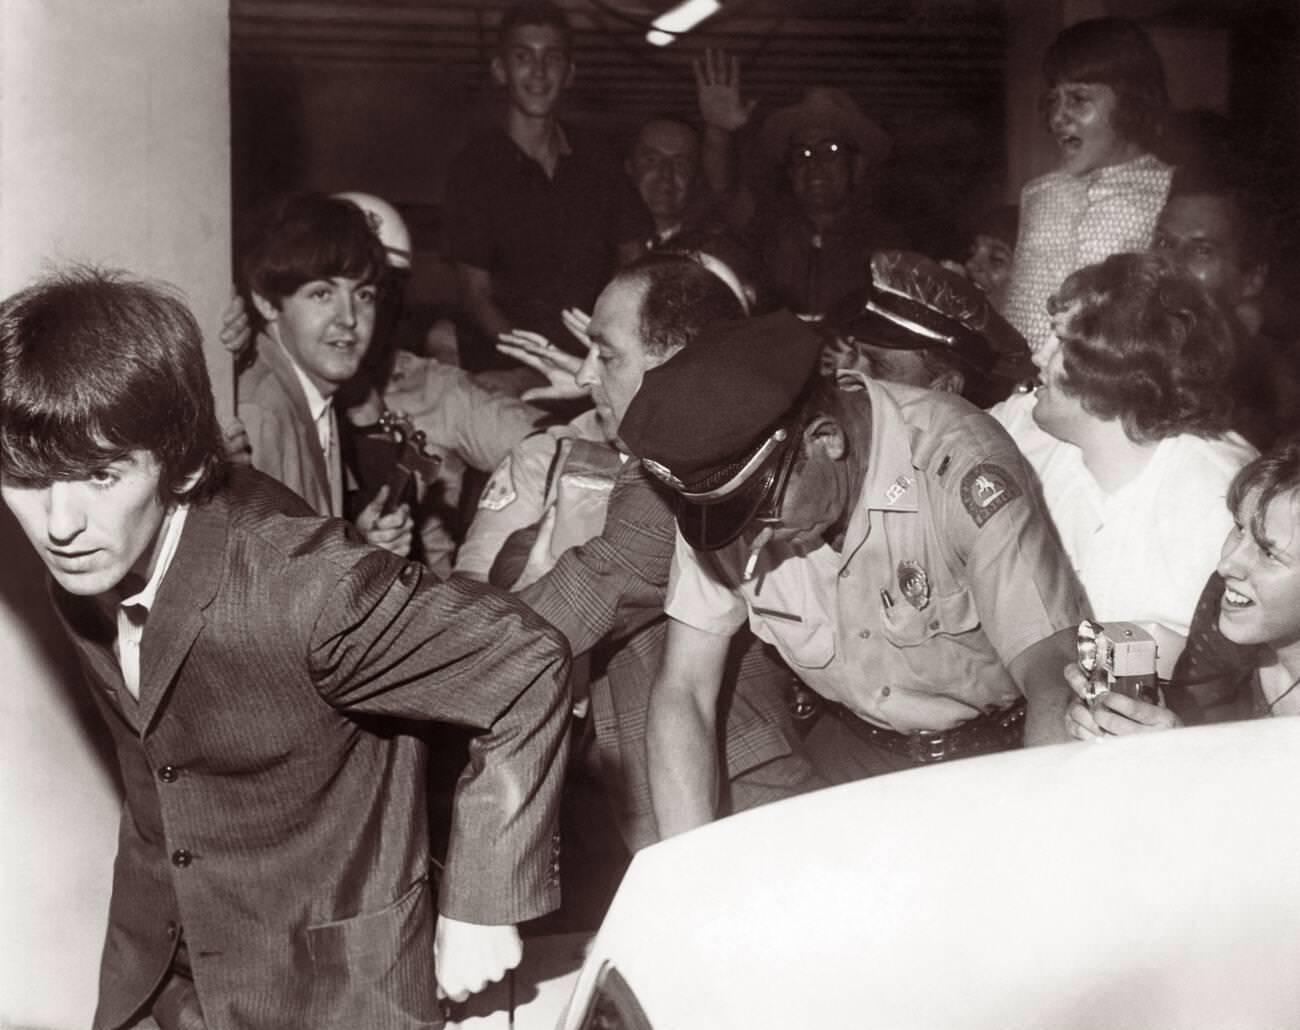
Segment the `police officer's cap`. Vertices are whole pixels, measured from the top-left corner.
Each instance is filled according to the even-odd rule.
[[[647,372],[621,424],[619,435],[633,454],[676,494],[678,525],[687,541],[698,550],[714,550],[733,541],[774,493],[779,473],[791,449],[800,446],[802,405],[817,374],[823,339],[815,330],[785,311],[761,317],[716,323],[665,363]]]
[[[871,255],[867,287],[842,300],[827,317],[827,325],[838,333],[883,348],[905,350],[941,349],[952,355],[960,365],[982,377],[1019,381],[1035,375],[1025,339],[990,305],[983,291],[966,277],[914,252],[880,251]]]

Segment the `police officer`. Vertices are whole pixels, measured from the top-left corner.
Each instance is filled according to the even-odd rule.
[[[1019,384],[1036,379],[1037,375],[1026,340],[995,309],[984,291],[964,276],[912,251],[875,251],[868,263],[868,282],[864,288],[844,298],[823,320],[833,337],[823,357],[823,367],[854,368],[874,378],[956,393],[984,409],[1008,397]],[[909,311],[919,312],[916,319],[906,317]]]
[[[647,740],[655,814],[663,836],[712,819],[717,788],[716,700],[727,639],[746,621],[826,703],[807,741],[821,773],[835,783],[939,760],[1064,739],[1063,714],[1069,695],[1062,676],[1086,602],[1045,513],[1029,470],[1010,438],[990,417],[958,397],[841,371],[834,379],[818,375],[820,335],[787,312],[716,325],[699,342],[647,373],[619,431],[628,448],[676,494],[678,539],[665,610],[671,618],[664,660],[653,689]],[[973,329],[922,303],[882,293],[876,306],[900,325],[949,336]]]

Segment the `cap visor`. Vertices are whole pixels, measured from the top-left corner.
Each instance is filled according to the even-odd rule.
[[[872,311],[862,310],[854,317],[840,323],[839,328],[842,333],[865,343],[885,349],[916,351],[942,346],[938,341],[921,336]]]
[[[696,503],[678,495],[677,522],[682,535],[693,548],[700,551],[716,550],[732,543],[754,519],[762,507],[774,485],[773,471],[781,460],[787,448],[779,446],[750,477],[748,481],[722,500],[707,504]]]

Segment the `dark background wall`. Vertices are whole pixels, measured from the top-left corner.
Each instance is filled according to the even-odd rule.
[[[698,30],[667,49],[650,48],[643,40],[646,22],[667,0],[562,0],[575,30],[577,80],[565,104],[568,117],[622,146],[647,114],[668,111],[696,120],[690,61],[707,46],[725,47],[743,60],[746,91],[761,102],[753,124],[815,82],[842,86],[893,134],[896,150],[881,188],[889,208],[935,256],[960,256],[963,220],[992,203],[1015,198],[1022,181],[1052,166],[1054,156],[1037,114],[1042,49],[1061,26],[1085,17],[1117,13],[1143,20],[1163,50],[1175,103],[1227,114],[1263,153],[1273,189],[1288,196],[1300,138],[1300,61],[1297,0],[890,0],[749,0],[734,0]],[[418,253],[414,302],[446,306],[455,302],[452,272],[440,259],[441,206],[448,162],[472,130],[495,117],[500,99],[486,72],[502,0],[337,0],[232,0],[233,207],[237,221],[261,198],[289,188],[360,189],[393,200],[411,221]],[[766,170],[749,158],[748,173],[761,180]],[[1281,224],[1294,228],[1295,214],[1285,209]]]

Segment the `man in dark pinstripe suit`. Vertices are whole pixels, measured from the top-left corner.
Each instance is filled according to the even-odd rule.
[[[167,1030],[303,1028],[410,1030],[441,1025],[434,978],[448,996],[462,998],[520,961],[517,924],[559,904],[555,814],[567,741],[567,647],[555,631],[513,598],[476,584],[431,582],[422,568],[360,542],[341,520],[316,518],[300,498],[257,471],[225,468],[198,329],[184,304],[162,288],[84,269],[52,277],[0,303],[0,494],[51,573],[52,596],[116,749],[125,796],[94,1028],[160,1026]],[[425,797],[426,745],[403,724],[427,719],[477,729],[455,799],[451,840],[435,912]]]

